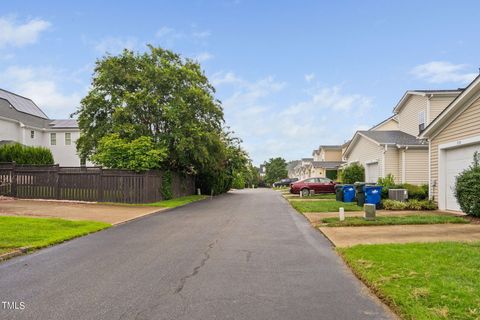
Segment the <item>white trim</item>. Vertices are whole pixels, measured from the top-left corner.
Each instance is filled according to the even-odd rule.
[[[388,150],[388,146],[386,143],[384,146],[384,149],[382,153],[382,169],[381,167],[382,172],[381,176],[383,179],[386,175],[386,173],[385,158],[386,158],[385,155]]]
[[[431,142],[432,141],[428,140],[428,178],[429,196],[429,200],[432,200],[433,198],[433,194],[432,181],[431,176],[432,178],[431,165]]]
[[[401,151],[402,157],[402,175],[401,179],[402,183],[406,183],[406,149],[402,149]]]
[[[431,114],[431,99],[433,96],[434,95],[431,95],[427,96],[427,104],[426,108],[425,123],[425,127],[427,127],[430,122]]]
[[[445,164],[446,152],[448,150],[480,143],[480,136],[473,137],[467,138],[438,145],[438,182],[437,186],[438,194],[438,205],[440,210],[446,210],[446,193],[445,182],[446,168]]]
[[[447,126],[453,121],[461,114],[463,110],[469,107],[480,95],[480,90],[478,90],[480,83],[480,76],[473,80],[464,91],[454,99],[440,115],[436,117],[428,127],[421,133],[420,137],[422,138],[429,137],[433,139],[439,134],[443,128]],[[461,106],[460,110],[455,110],[459,105]],[[450,120],[448,122],[448,117],[452,116]]]
[[[354,135],[354,136],[343,154],[345,156],[348,158],[348,156],[351,152],[351,150],[353,147],[357,142],[360,137],[362,137],[366,139],[371,142],[372,142],[376,145],[380,146],[380,144],[374,140],[364,135],[357,131]]]
[[[366,165],[370,164],[379,163],[379,161],[377,158],[376,160],[372,160],[366,161],[365,162]]]

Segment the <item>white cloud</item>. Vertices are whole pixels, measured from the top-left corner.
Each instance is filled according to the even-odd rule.
[[[126,38],[118,37],[105,37],[99,41],[94,44],[94,49],[100,53],[104,54],[106,53],[117,54],[121,52],[125,49],[134,50],[138,45],[138,40],[133,37],[124,37]]]
[[[309,73],[311,74],[306,74],[304,77],[307,82],[310,82],[315,79],[315,74],[313,73]]]
[[[195,56],[194,59],[195,60],[199,62],[204,62],[208,60],[210,60],[214,57],[211,53],[207,52],[202,52]]]
[[[192,37],[195,38],[200,39],[204,39],[210,37],[211,33],[210,31],[195,31],[193,32],[192,33]]]
[[[465,64],[455,64],[445,61],[434,61],[419,65],[414,68],[409,72],[417,78],[425,80],[431,83],[465,83],[469,82],[474,79],[477,74],[475,73],[468,72],[469,66]]]
[[[367,111],[374,106],[371,98],[358,94],[345,93],[340,86],[322,87],[317,87],[307,90],[309,96],[295,100],[284,99],[284,95],[288,95],[295,89],[291,86],[287,87],[287,83],[277,80],[272,76],[267,76],[255,81],[248,81],[232,72],[215,73],[211,78],[218,91],[222,95],[226,122],[244,141],[243,145],[257,165],[270,157],[282,156],[291,160],[298,158],[310,156],[312,149],[320,144],[336,144],[343,143],[346,138],[350,138],[351,128],[364,128],[354,124],[361,121],[368,121]]]
[[[16,47],[20,47],[37,42],[38,39],[41,33],[46,30],[51,26],[50,22],[40,19],[35,19],[29,20],[23,23],[18,22],[14,17],[5,17],[0,17],[0,47],[11,46]]]
[[[84,92],[77,91],[65,94],[59,84],[72,80],[50,67],[36,68],[15,66],[11,66],[1,72],[0,79],[4,86],[11,91],[32,99],[46,114],[53,118],[66,117],[70,114],[75,111],[79,104]]]

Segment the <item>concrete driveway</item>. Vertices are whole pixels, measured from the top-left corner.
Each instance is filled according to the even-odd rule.
[[[287,203],[278,192],[257,189],[238,191],[159,214],[149,216],[24,256],[17,257],[0,264],[0,301],[24,302],[25,310],[0,310],[0,319],[263,319],[287,320],[320,319],[389,319],[393,317],[366,289],[337,256],[330,243]]]
[[[8,200],[0,200],[0,216],[17,216],[40,217],[46,218],[51,217],[60,218],[70,220],[91,220],[109,223],[113,224],[117,224],[157,212],[163,209],[158,207],[136,206],[109,205],[85,203],[52,201],[10,199]]]

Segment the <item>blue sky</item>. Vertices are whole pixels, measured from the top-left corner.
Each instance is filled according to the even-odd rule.
[[[171,49],[199,61],[216,88],[218,97],[223,103],[226,122],[244,141],[244,145],[256,165],[275,155],[291,160],[310,156],[313,149],[322,144],[340,144],[351,137],[356,130],[365,129],[389,116],[393,107],[407,89],[440,89],[464,87],[478,72],[480,45],[478,39],[480,3],[472,1],[285,1],[222,0],[214,1],[84,1],[11,1],[3,3],[0,18],[0,87],[25,95],[33,99],[52,118],[66,117],[76,109],[81,98],[88,90],[95,60],[108,52],[115,54],[125,47],[140,51],[149,43]]]

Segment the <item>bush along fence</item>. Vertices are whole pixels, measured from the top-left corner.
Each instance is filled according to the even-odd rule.
[[[1,163],[0,168],[0,195],[30,199],[47,199],[128,203],[147,203],[159,201],[169,198],[190,195],[195,193],[195,177],[187,176],[173,172],[165,172],[153,170],[141,173],[127,170],[105,169],[101,167],[61,167],[57,165],[20,165],[13,163]]]

